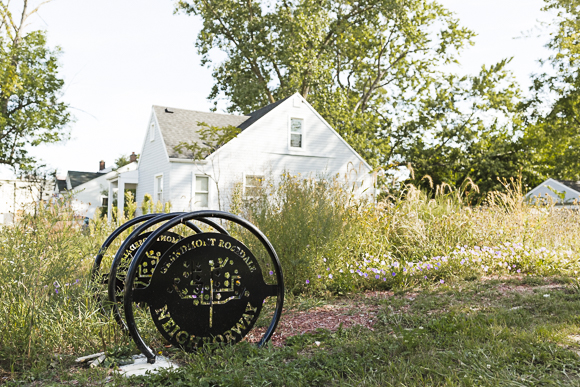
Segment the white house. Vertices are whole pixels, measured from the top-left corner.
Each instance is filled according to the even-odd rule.
[[[266,176],[278,177],[285,171],[303,176],[319,174],[347,176],[358,193],[374,194],[370,166],[313,108],[299,93],[260,109],[246,116],[201,112],[188,110],[153,106],[136,171],[107,178],[110,183],[109,196],[117,189],[120,193],[129,186],[136,188],[136,201],[142,202],[146,194],[152,194],[154,202],[171,201],[173,211],[188,211],[202,209],[218,209],[227,210],[227,204],[235,185],[241,183],[247,195],[258,180]],[[235,126],[242,131],[233,139],[202,160],[194,160],[191,152],[176,152],[175,147],[181,142],[201,142],[199,131],[201,122],[216,127]],[[118,208],[123,208],[124,195],[118,195]],[[108,200],[110,216],[112,202]]]
[[[573,205],[575,202],[580,204],[580,181],[572,181],[558,180],[549,178],[545,181],[530,191],[525,197],[534,204],[538,200],[548,200],[559,205]]]
[[[115,186],[110,182],[118,182],[120,176],[128,176],[132,172],[136,175],[137,163],[135,153],[130,158],[131,162],[128,164],[115,170],[111,167],[105,168],[104,161],[100,162],[99,172],[68,171],[66,178],[61,180],[56,179],[54,189],[56,197],[67,194],[67,192],[71,194],[71,204],[73,209],[78,215],[90,218],[93,218],[98,208],[106,208],[108,204],[108,198],[113,198],[117,191],[110,188]],[[124,188],[130,189],[135,187],[128,185]]]

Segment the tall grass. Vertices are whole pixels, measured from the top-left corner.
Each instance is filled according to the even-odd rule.
[[[12,372],[34,365],[43,369],[54,353],[80,353],[90,348],[101,347],[101,336],[111,334],[109,323],[99,315],[95,298],[88,283],[90,268],[96,251],[111,228],[103,224],[93,224],[92,232],[83,232],[69,207],[53,203],[47,207],[38,207],[36,214],[26,214],[16,225],[3,227],[0,233],[0,368]]]
[[[531,206],[525,203],[521,182],[516,179],[504,180],[505,191],[490,194],[481,206],[468,206],[469,192],[478,189],[471,183],[457,189],[449,186],[436,187],[434,196],[409,185],[397,196],[389,196],[378,203],[365,199],[357,199],[338,178],[321,180],[285,174],[278,184],[264,182],[260,199],[238,200],[239,213],[255,223],[271,240],[281,258],[288,288],[293,294],[309,290],[340,292],[413,285],[425,281],[440,281],[459,276],[470,277],[495,273],[490,267],[498,267],[493,257],[477,256],[477,265],[467,266],[450,258],[472,248],[495,247],[499,251],[508,244],[521,244],[528,253],[509,260],[512,271],[541,274],[536,263],[539,258],[534,249],[543,248],[561,257],[561,252],[566,250],[566,260],[575,263],[554,262],[551,267],[564,270],[573,275],[577,267],[580,250],[580,214],[573,210],[557,209],[552,206]],[[504,259],[501,267],[505,268],[508,262]]]
[[[468,206],[469,192],[476,188],[469,185],[457,189],[447,186],[437,188],[433,196],[410,185],[401,193],[378,202],[354,196],[347,185],[338,178],[307,178],[285,174],[276,182],[264,181],[260,191],[245,199],[240,189],[232,200],[234,210],[255,224],[267,235],[281,258],[288,290],[294,294],[331,292],[335,293],[414,286],[482,276],[520,274],[558,274],[578,276],[580,251],[580,216],[577,211],[557,209],[552,206],[532,206],[525,203],[520,182],[516,180],[504,181],[506,192],[491,194],[481,206]],[[119,341],[127,341],[110,317],[101,315],[89,278],[91,265],[99,247],[114,227],[101,220],[92,221],[89,230],[79,228],[69,207],[53,203],[24,218],[14,225],[0,229],[0,372],[15,372],[36,367],[45,369],[54,353],[85,354],[103,350]],[[271,269],[264,258],[264,275],[268,275]],[[112,255],[121,240],[109,249]]]

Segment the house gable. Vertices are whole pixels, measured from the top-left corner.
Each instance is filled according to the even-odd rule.
[[[298,92],[291,96],[259,110],[254,113],[261,112],[256,119],[244,122],[240,127],[244,127],[243,132],[208,157],[208,160],[224,157],[220,153],[233,153],[233,149],[243,147],[254,148],[256,153],[266,153],[274,157],[279,156],[280,160],[293,156],[303,159],[303,162],[315,168],[297,168],[301,170],[311,170],[323,171],[329,168],[319,168],[325,163],[330,167],[330,160],[334,160],[332,170],[336,170],[337,164],[347,159],[351,166],[351,171],[345,166],[339,168],[345,172],[361,173],[363,169],[367,174],[372,168]],[[292,118],[304,120],[304,143],[302,149],[294,149],[289,145],[290,125]],[[274,170],[280,171],[285,169],[286,160],[280,163],[270,160],[270,166]]]
[[[526,198],[533,201],[535,197],[549,196],[552,197],[555,202],[560,202],[562,201],[560,197],[548,187],[551,187],[552,189],[561,193],[565,193],[564,199],[564,203],[571,203],[575,200],[580,200],[580,192],[572,187],[580,186],[577,182],[567,181],[561,181],[549,178],[526,194]]]

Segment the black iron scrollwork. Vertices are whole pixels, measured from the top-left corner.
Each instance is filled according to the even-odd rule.
[[[93,270],[93,278],[97,284],[102,283],[102,276],[98,275],[103,257],[108,247],[128,228],[141,223],[124,241],[114,257],[106,284],[108,288],[108,300],[117,321],[123,328],[128,330],[138,347],[147,357],[149,362],[155,362],[155,355],[142,338],[134,313],[137,306],[146,306],[156,328],[167,342],[188,351],[194,351],[205,343],[238,343],[254,327],[267,297],[276,297],[276,306],[269,326],[258,345],[262,346],[270,339],[280,318],[284,297],[283,277],[280,262],[270,242],[254,225],[239,217],[222,211],[199,211],[188,213],[146,215],[120,227],[107,240],[97,256]],[[276,285],[267,284],[258,260],[246,245],[229,235],[225,228],[208,218],[220,219],[240,226],[254,235],[266,250],[275,272]],[[196,234],[184,238],[171,230],[182,224],[188,225]],[[194,220],[210,226],[218,232],[203,232],[195,225]]]

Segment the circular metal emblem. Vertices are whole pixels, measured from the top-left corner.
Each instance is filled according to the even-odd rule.
[[[207,342],[235,343],[239,341],[251,330],[259,315],[266,297],[277,295],[278,285],[269,285],[265,283],[257,260],[248,248],[239,241],[227,235],[215,233],[201,233],[181,240],[169,248],[155,264],[155,268],[145,288],[136,276],[133,292],[133,302],[145,301],[149,307],[152,318],[159,331],[170,343],[190,351]]]

